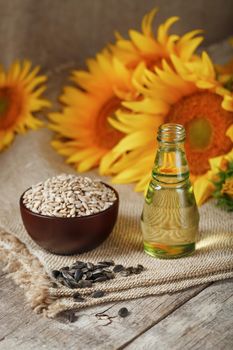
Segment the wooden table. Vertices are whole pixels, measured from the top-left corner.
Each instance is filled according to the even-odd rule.
[[[47,319],[35,314],[25,302],[22,290],[18,287],[0,270],[0,350],[35,350],[39,349],[74,350],[122,349],[133,350],[142,349],[177,350],[190,349],[233,350],[233,279],[202,285],[182,292],[122,302],[117,302],[83,310],[77,313],[77,320],[71,324],[65,317],[55,320]],[[124,319],[117,316],[118,310],[124,306],[129,309],[130,315]],[[103,316],[98,316],[97,313],[103,313]]]

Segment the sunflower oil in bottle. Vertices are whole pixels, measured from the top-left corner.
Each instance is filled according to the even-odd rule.
[[[160,258],[179,258],[191,254],[195,249],[195,244],[198,233],[199,216],[193,191],[189,178],[189,170],[184,147],[185,135],[185,130],[183,126],[178,124],[165,124],[160,126],[157,137],[158,143],[158,148],[152,173],[152,177],[148,188],[141,219],[141,225],[143,234],[144,246],[144,251],[149,255]]]

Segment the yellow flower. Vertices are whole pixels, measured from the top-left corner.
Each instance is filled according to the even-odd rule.
[[[226,194],[233,199],[233,177],[228,179],[227,179],[223,185],[221,192],[222,194]]]
[[[199,205],[207,198],[206,193],[210,194],[209,178],[212,173],[208,173],[212,158],[223,157],[231,151],[233,146],[233,113],[222,108],[223,100],[223,95],[227,91],[219,86],[212,63],[207,54],[203,53],[201,58],[192,62],[184,62],[176,56],[172,55],[171,58],[173,69],[163,60],[162,68],[155,68],[155,72],[145,69],[145,65],[140,65],[135,72],[133,79],[135,87],[145,97],[140,101],[123,102],[123,106],[132,111],[119,117],[111,122],[117,130],[125,133],[125,137],[103,158],[100,168],[101,174],[115,174],[114,183],[138,182],[136,190],[143,190],[148,182],[153,162],[156,145],[155,139],[158,125],[164,122],[170,122],[182,124],[186,127],[186,151],[191,173],[191,177],[194,182],[194,190]],[[151,126],[154,119],[154,128]]]
[[[227,92],[225,92],[224,98],[222,104],[222,106],[225,110],[233,112],[233,94],[231,94]]]
[[[167,32],[170,27],[178,18],[172,17],[159,27],[157,38],[152,34],[151,24],[156,11],[154,10],[144,17],[142,24],[143,34],[133,31],[129,31],[132,42],[118,37],[116,45],[111,47],[112,52],[105,50],[95,58],[87,61],[88,71],[75,71],[72,76],[76,86],[65,88],[60,101],[65,105],[61,113],[52,113],[49,117],[52,122],[50,127],[57,132],[57,138],[51,143],[59,153],[67,157],[67,162],[75,165],[77,171],[85,171],[98,166],[102,157],[118,143],[127,131],[127,125],[121,130],[117,130],[113,124],[117,117],[121,118],[127,110],[123,103],[129,101],[136,101],[141,98],[132,83],[132,75],[138,62],[144,59],[148,66],[161,65],[161,58],[169,58],[169,53],[174,52],[186,61],[193,58],[193,52],[203,39],[195,36],[201,31],[195,31],[186,34],[180,38],[175,35],[168,36]],[[144,124],[146,119],[147,124],[153,131],[158,125],[158,120],[149,116],[140,121],[137,117],[136,125],[140,128],[140,123]],[[149,160],[152,154],[148,154]]]
[[[181,37],[177,35],[168,35],[168,31],[173,24],[180,19],[177,17],[171,17],[158,27],[157,35],[154,35],[152,28],[152,24],[154,17],[158,9],[154,9],[145,15],[142,21],[142,33],[135,30],[129,30],[129,39],[124,39],[120,34],[116,33],[116,44],[111,46],[110,47],[114,55],[122,61],[128,68],[134,68],[141,62],[145,62],[146,66],[149,68],[160,66],[162,58],[169,59],[170,54],[177,54],[182,60],[187,61],[191,59],[194,52],[203,40],[203,37],[197,36],[203,31],[199,30],[195,30],[187,33]]]
[[[117,59],[111,56],[107,50],[97,55],[96,59],[91,59],[87,61],[88,71],[74,71],[72,78],[76,86],[69,86],[64,88],[64,92],[60,99],[65,105],[61,113],[52,113],[48,116],[52,122],[50,128],[58,132],[57,139],[51,143],[59,153],[67,157],[67,163],[73,163],[78,171],[85,171],[98,165],[101,158],[116,145],[123,135],[120,131],[114,129],[108,121],[108,117],[113,117],[118,110],[121,110],[121,102],[136,98],[136,93],[131,82],[131,71],[125,68],[123,64]]]
[[[34,112],[38,112],[44,107],[50,106],[50,103],[46,100],[40,97],[46,88],[45,85],[38,87],[48,79],[44,76],[38,76],[39,66],[31,70],[31,64],[29,61],[25,61],[21,64],[17,61],[6,71],[0,67],[0,151],[11,143],[14,137],[15,133],[24,133],[28,128],[35,129],[43,124],[33,116]]]

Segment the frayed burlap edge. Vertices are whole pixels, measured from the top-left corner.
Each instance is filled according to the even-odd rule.
[[[222,272],[211,275],[201,276],[186,280],[178,280],[171,283],[158,284],[139,287],[110,293],[100,299],[89,299],[88,301],[78,305],[73,300],[72,295],[59,295],[59,291],[53,288],[53,282],[44,269],[37,258],[31,254],[24,244],[12,235],[0,230],[0,259],[4,265],[3,269],[14,281],[18,285],[23,289],[27,301],[35,312],[40,313],[50,318],[54,318],[60,313],[67,310],[76,310],[104,303],[120,301],[154,295],[177,292],[195,286],[233,277],[233,271],[226,270],[224,274]]]
[[[20,242],[17,238],[5,232],[0,231],[0,260],[3,264],[3,271],[7,273],[9,277],[13,279],[15,283],[23,289],[27,301],[35,312],[47,314],[48,307],[54,302],[55,298],[49,295],[49,289],[51,286],[51,281],[44,270],[38,259],[32,255],[30,253],[24,244]]]

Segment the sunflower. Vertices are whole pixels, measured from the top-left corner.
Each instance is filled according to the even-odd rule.
[[[122,103],[140,100],[140,93],[133,87],[132,80],[135,66],[143,59],[148,66],[160,65],[162,58],[169,58],[168,53],[175,52],[186,61],[193,58],[193,52],[203,39],[195,36],[201,31],[197,30],[189,33],[180,38],[175,35],[168,36],[167,32],[169,28],[178,18],[172,17],[159,27],[157,40],[152,33],[151,24],[156,11],[155,9],[144,17],[142,24],[143,34],[134,31],[130,31],[131,41],[118,37],[116,45],[111,46],[111,50],[106,49],[95,58],[87,61],[87,71],[74,71],[72,77],[75,86],[66,86],[60,99],[64,106],[61,112],[48,115],[51,121],[50,128],[57,132],[56,138],[52,143],[53,147],[62,155],[67,157],[67,162],[73,164],[79,172],[86,171],[99,165],[101,159],[107,153],[119,142],[124,135],[124,131],[117,130],[113,125],[114,121],[129,110]],[[158,120],[148,117],[147,122],[154,129],[158,124]],[[138,120],[138,127],[141,122]]]
[[[142,33],[135,30],[129,30],[129,39],[125,39],[118,33],[116,33],[116,41],[115,45],[111,45],[110,47],[114,55],[122,61],[128,68],[135,68],[139,63],[144,62],[148,68],[152,68],[155,66],[160,66],[162,58],[169,59],[170,54],[177,54],[182,60],[187,61],[193,58],[193,53],[203,40],[203,37],[197,35],[201,33],[201,30],[195,30],[187,33],[181,37],[177,35],[168,35],[168,31],[173,24],[179,20],[179,17],[171,17],[159,26],[157,31],[157,35],[154,35],[152,28],[153,21],[158,9],[154,9],[145,15],[142,21]]]
[[[171,55],[172,68],[166,61],[162,61],[162,68],[157,67],[153,73],[142,64],[135,72],[133,79],[135,87],[143,95],[143,99],[139,101],[124,102],[123,106],[131,111],[111,121],[116,129],[125,133],[124,137],[103,159],[100,166],[101,174],[115,174],[113,181],[117,183],[138,182],[136,190],[143,190],[148,182],[153,162],[156,143],[155,139],[157,127],[152,128],[152,119],[157,126],[163,122],[169,122],[183,124],[186,129],[186,151],[197,201],[199,205],[208,197],[213,189],[209,181],[214,173],[211,164],[215,160],[230,156],[233,145],[233,114],[230,109],[225,108],[226,102],[230,105],[229,91],[222,88],[216,79],[214,67],[207,54],[203,53],[201,58],[192,62],[184,62],[175,55]]]
[[[87,61],[88,71],[74,71],[71,77],[76,86],[68,86],[64,88],[64,92],[60,98],[64,106],[63,110],[59,113],[52,113],[48,116],[52,122],[50,128],[59,133],[57,137],[52,143],[55,149],[62,155],[67,156],[67,163],[73,163],[78,171],[85,171],[98,165],[101,158],[116,145],[123,135],[120,131],[114,129],[108,121],[109,116],[114,117],[116,112],[121,109],[121,102],[131,100],[136,98],[137,94],[131,82],[131,71],[126,68],[118,59],[114,57],[106,50],[97,55],[96,59],[91,59]]]
[[[35,118],[33,114],[39,111],[44,107],[49,107],[50,103],[46,100],[41,98],[41,95],[46,89],[45,85],[39,86],[47,80],[46,76],[38,75],[39,67],[31,68],[31,64],[29,61],[25,61],[21,64],[17,61],[6,71],[0,67],[0,151],[11,143],[16,133],[24,133],[28,128],[35,129],[42,125],[42,122]]]

